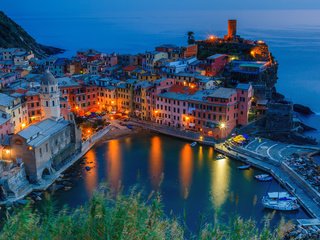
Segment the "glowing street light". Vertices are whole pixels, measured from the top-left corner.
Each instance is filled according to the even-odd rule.
[[[214,35],[209,35],[208,39],[212,41],[216,39],[216,36]]]
[[[22,123],[22,128],[25,128],[26,126],[26,124],[24,123]]]
[[[226,127],[226,123],[222,122],[219,124],[219,128],[222,129],[226,129],[227,125]]]

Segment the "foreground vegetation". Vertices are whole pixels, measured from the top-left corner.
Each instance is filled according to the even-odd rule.
[[[26,206],[18,211],[7,219],[0,236],[0,239],[13,239],[17,240],[24,239],[125,239],[183,239],[187,238],[198,239],[263,239],[267,240],[274,239],[281,239],[287,225],[283,225],[274,231],[270,231],[267,223],[264,229],[259,231],[254,221],[235,218],[227,225],[214,226],[210,224],[205,224],[200,231],[197,236],[189,236],[180,221],[173,217],[169,218],[164,215],[160,197],[157,193],[152,194],[145,200],[139,192],[133,192],[129,195],[118,194],[115,196],[106,188],[101,189],[95,194],[87,205],[73,210],[64,209],[60,211],[55,211],[51,200],[49,201],[41,212],[33,210],[31,206]]]

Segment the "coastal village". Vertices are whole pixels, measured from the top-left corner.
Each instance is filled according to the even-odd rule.
[[[128,54],[104,53],[92,49],[80,50],[71,58],[52,56],[45,58],[38,58],[33,52],[18,48],[0,49],[0,200],[2,204],[8,204],[22,199],[35,190],[46,190],[70,166],[79,159],[98,141],[116,125],[124,127],[129,131],[138,127],[186,139],[195,143],[211,145],[224,154],[267,171],[298,197],[299,201],[310,213],[319,227],[320,207],[320,165],[313,160],[312,156],[320,153],[316,140],[305,137],[302,132],[309,129],[294,114],[294,104],[276,91],[278,63],[269,51],[268,46],[264,41],[243,39],[237,33],[237,20],[229,20],[227,34],[223,37],[211,35],[203,40],[195,40],[194,32],[188,32],[188,46],[178,46],[167,44],[156,46],[153,51],[132,55]],[[297,234],[310,233],[307,224],[296,230]],[[279,171],[285,171],[289,177],[283,181],[279,176]]]

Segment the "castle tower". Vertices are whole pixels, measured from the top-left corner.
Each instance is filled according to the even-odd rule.
[[[237,33],[237,20],[228,20],[228,39],[234,39]]]
[[[41,107],[42,113],[42,119],[51,118],[53,118],[57,120],[61,118],[60,107],[60,92],[58,86],[58,82],[55,78],[50,72],[49,70],[46,70],[41,79],[40,86],[41,87],[40,92]]]

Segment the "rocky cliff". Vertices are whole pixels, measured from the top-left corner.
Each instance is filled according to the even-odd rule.
[[[41,44],[37,43],[35,39],[30,36],[23,28],[16,23],[4,13],[0,10],[0,48],[11,48],[15,47],[18,48],[22,48],[33,51],[37,57],[43,57],[63,52],[63,50],[58,48],[46,46]]]

